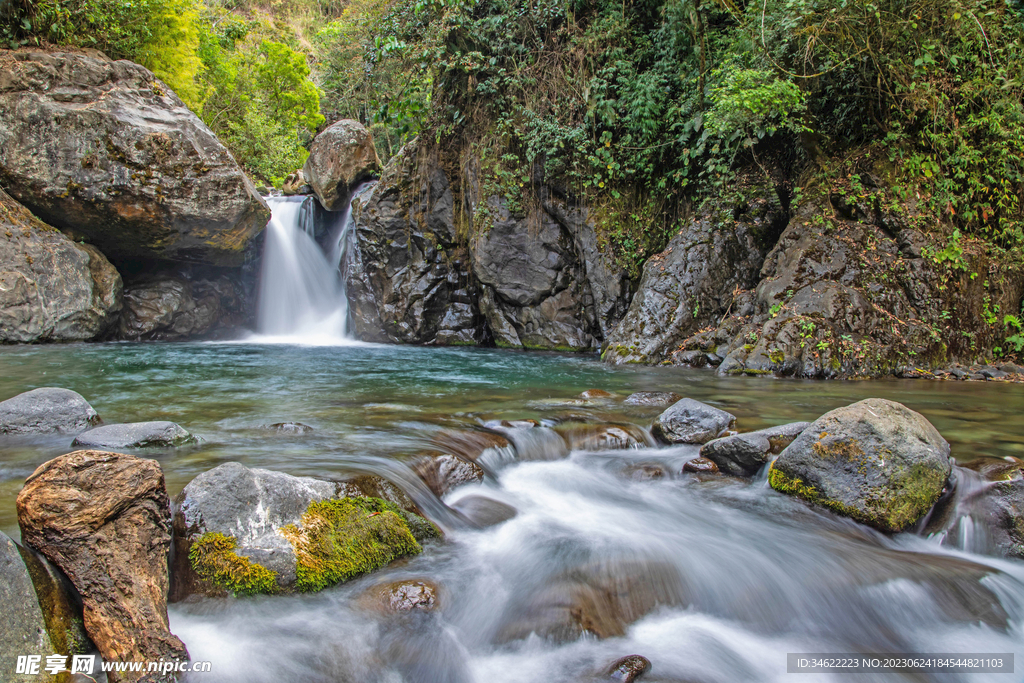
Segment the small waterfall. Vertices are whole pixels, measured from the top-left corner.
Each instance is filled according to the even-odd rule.
[[[344,212],[338,213],[324,250],[316,240],[317,200],[313,196],[267,197],[272,213],[266,232],[259,291],[257,325],[258,341],[326,345],[350,344],[354,342],[347,334],[348,305],[344,282],[339,267],[344,257],[352,227],[351,202]],[[353,200],[359,197],[372,184],[366,183],[355,190]]]

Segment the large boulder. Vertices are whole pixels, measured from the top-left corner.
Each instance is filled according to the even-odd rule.
[[[65,235],[36,218],[24,207],[0,189],[0,342],[84,341],[104,336],[116,322],[122,306],[122,283],[120,274],[94,246],[73,242]]]
[[[175,447],[196,442],[196,437],[177,424],[167,421],[150,421],[135,423],[103,425],[78,435],[72,443],[72,447],[109,449],[126,448],[166,447]]]
[[[827,413],[814,422],[782,452],[770,468],[769,481],[774,489],[820,504],[838,513],[887,532],[900,532],[913,525],[928,512],[941,495],[951,471],[950,446],[925,417],[898,403],[882,399],[867,399]]]
[[[310,147],[310,153],[305,165],[293,184],[297,191],[301,185],[308,183],[325,209],[339,211],[346,209],[352,192],[359,183],[380,175],[382,165],[377,155],[371,133],[359,121],[344,119],[333,124],[317,135]]]
[[[220,265],[240,265],[249,240],[264,228],[271,213],[248,178],[212,132],[167,86],[138,64],[82,54],[29,51],[0,51],[0,185],[44,221],[96,245],[116,264],[134,259],[188,261]]]
[[[86,399],[76,392],[62,388],[44,387],[22,393],[0,403],[0,434],[41,433],[79,433],[100,422],[99,416]]]
[[[247,299],[237,279],[224,274],[206,276],[186,271],[166,274],[128,284],[125,288],[124,309],[118,328],[118,338],[125,340],[182,340],[191,338],[216,336],[236,329],[248,322]]]
[[[317,590],[342,577],[311,576],[312,547],[325,547],[313,535],[314,528],[330,528],[342,535],[349,526],[353,536],[338,548],[359,550],[361,545],[371,546],[372,533],[381,533],[381,556],[358,558],[351,563],[361,572],[371,571],[401,556],[420,552],[416,542],[437,533],[431,524],[409,511],[415,507],[395,486],[379,478],[360,477],[340,482],[293,476],[268,470],[249,468],[231,461],[206,472],[193,479],[176,498],[174,581],[170,599],[179,601],[194,593],[211,595],[265,593],[298,590]],[[372,525],[353,524],[362,509],[378,512]],[[319,558],[321,566],[338,564],[332,559]]]
[[[168,584],[167,557],[171,542],[171,513],[160,464],[124,454],[95,451],[77,451],[46,462],[29,477],[17,500],[18,519],[24,541],[49,559],[66,574],[82,597],[86,631],[106,661],[187,660],[189,655],[183,643],[169,631],[166,603]],[[110,681],[173,681],[175,674],[108,673]]]
[[[735,416],[725,411],[689,398],[684,398],[668,408],[657,418],[652,426],[652,432],[656,438],[666,443],[704,444],[717,437],[735,422]]]
[[[14,675],[18,656],[33,655],[45,657],[57,652],[48,635],[45,621],[30,574],[16,544],[7,536],[0,531],[0,665],[5,681],[55,680],[48,674],[40,669],[40,676],[18,676]]]
[[[612,363],[657,363],[668,359],[682,341],[699,330],[718,322],[733,305],[735,290],[748,288],[755,284],[773,234],[779,234],[787,216],[771,189],[766,189],[762,196],[751,200],[737,212],[720,208],[694,218],[673,237],[664,251],[650,258],[645,265],[639,288],[624,318],[607,340],[603,358]]]

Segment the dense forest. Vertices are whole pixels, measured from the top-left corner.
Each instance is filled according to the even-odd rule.
[[[353,117],[372,129],[384,162],[417,134],[438,145],[474,149],[486,191],[506,197],[512,210],[527,211],[538,178],[564,188],[594,208],[618,260],[635,275],[700,201],[742,191],[751,182],[771,181],[785,206],[816,195],[848,195],[901,214],[908,222],[941,234],[944,249],[932,248],[927,256],[956,274],[967,269],[964,253],[981,249],[1003,262],[1020,260],[1024,245],[1024,105],[1024,5],[1013,0],[763,0],[757,3],[732,0],[266,0],[7,0],[2,39],[11,46],[74,46],[140,62],[164,80],[204,120],[256,180],[279,187],[287,174],[303,165],[312,137],[330,121]],[[1006,330],[1006,352],[1024,348],[1018,311],[988,310],[988,323]]]

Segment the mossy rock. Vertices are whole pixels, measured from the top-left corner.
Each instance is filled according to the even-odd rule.
[[[952,468],[949,445],[923,416],[898,403],[881,399],[868,399],[827,413],[809,426],[780,455],[769,472],[769,483],[775,490],[799,497],[886,532],[900,532],[911,526],[928,512],[941,495]]]
[[[236,595],[270,594],[278,591],[277,573],[266,568],[236,553],[237,542],[235,538],[211,531],[202,535],[193,542],[189,550],[189,560],[193,570],[202,578]]]

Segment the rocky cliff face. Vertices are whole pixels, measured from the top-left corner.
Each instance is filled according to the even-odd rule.
[[[0,185],[47,223],[95,245],[116,264],[128,261],[183,261],[226,266],[241,264],[248,241],[264,228],[269,218],[268,208],[225,147],[167,86],[140,65],[79,54],[30,51],[0,51]]]

